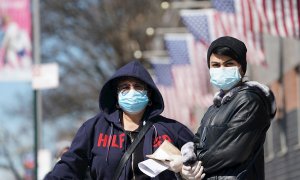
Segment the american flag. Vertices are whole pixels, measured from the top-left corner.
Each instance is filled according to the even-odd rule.
[[[164,100],[165,108],[163,114],[163,115],[167,115],[171,118],[175,118],[171,116],[174,114],[172,112],[172,107],[171,107],[168,105],[173,103],[169,100],[173,100],[167,95],[170,95],[170,92],[173,91],[173,78],[171,72],[171,66],[169,62],[169,59],[157,57],[158,58],[153,58],[149,61],[151,61],[152,68],[154,73],[154,78],[153,76],[154,81],[156,84],[162,95]]]
[[[210,87],[208,69],[205,58],[206,54],[206,48],[201,43],[197,43],[191,34],[182,33],[180,34],[166,34],[164,39],[165,41],[165,45],[169,55],[169,60],[163,60],[163,58],[152,58],[151,61],[155,76],[154,79],[164,99],[165,104],[165,108],[163,115],[177,120],[181,122],[192,129],[196,123],[195,116],[197,108],[205,109],[212,104],[212,95]]]
[[[212,40],[216,38],[216,32],[214,31],[213,16],[215,13],[213,9],[202,9],[200,10],[181,10],[180,12],[181,18],[183,23],[194,36],[196,40],[202,43],[208,47]]]
[[[214,9],[187,10],[183,10],[180,12],[183,22],[191,33],[195,36],[196,40],[202,43],[208,47],[211,42],[215,39],[219,37],[227,35],[235,37],[242,40],[246,45],[248,49],[247,58],[251,64],[260,65],[265,65],[265,57],[263,51],[262,33],[251,31],[253,28],[248,28],[247,24],[251,16],[246,14],[240,10],[242,2],[249,1],[247,0],[243,1],[237,0],[214,0],[213,3]]]
[[[176,89],[180,92],[178,97],[180,98],[182,104],[187,106],[191,109],[197,106],[207,107],[211,104],[212,100],[203,97],[210,93],[210,86],[209,82],[208,69],[204,58],[206,53],[205,48],[201,49],[197,49],[197,44],[195,40],[191,34],[167,34],[165,37],[165,41],[168,53],[169,53],[170,57],[184,57],[188,59],[181,58],[176,58],[176,62],[171,60],[172,64],[172,73],[174,78],[174,82]]]
[[[212,104],[212,95],[210,87],[208,69],[205,58],[206,53],[206,49],[201,43],[197,43],[194,38],[193,35],[184,33],[179,34],[165,34],[165,42],[167,50],[169,54],[172,65],[171,70],[172,70],[173,80],[174,84],[177,103],[179,103],[179,107],[176,108],[175,115],[179,119],[187,126],[192,129],[195,127],[195,123],[197,123],[195,116],[197,110],[201,109],[205,109]]]
[[[257,20],[258,15],[251,10],[251,4],[252,0],[212,0],[213,6],[216,10],[215,18],[217,24],[223,28],[221,28],[225,35],[232,36],[242,40],[246,44],[248,51],[247,58],[251,64],[258,65],[265,65],[266,61],[265,62],[265,57],[263,51],[263,45],[262,34],[256,30],[262,28],[262,24]]]
[[[170,58],[171,63],[174,65],[179,65],[190,64],[190,61],[189,52],[191,49],[189,46],[189,45],[186,40],[186,38],[193,38],[192,36],[188,36],[185,34],[166,34],[164,37],[166,48],[168,50],[168,54]]]
[[[206,55],[207,47],[205,46],[201,43],[195,41],[194,44],[195,51],[194,52],[194,58],[196,59],[192,69],[193,74],[194,73],[193,77],[194,77],[196,82],[200,82],[194,84],[199,86],[195,89],[198,89],[200,98],[197,98],[198,102],[198,104],[202,107],[206,108],[212,105],[213,100],[212,89],[210,82],[209,70],[207,64],[206,59]]]
[[[173,79],[171,71],[171,64],[167,63],[152,63],[152,66],[155,74],[155,78],[156,84],[159,84],[165,86],[172,86],[173,82]],[[154,60],[151,61],[154,62]],[[164,61],[163,59],[162,61]]]
[[[223,29],[226,33],[229,29],[229,35],[234,35],[234,33],[246,43],[249,50],[249,55],[248,59],[254,64],[265,64],[263,50],[262,34],[269,34],[274,36],[295,38],[299,38],[300,24],[300,0],[213,0],[213,6],[219,13],[219,17],[227,29]],[[234,29],[230,28],[234,27]]]
[[[252,31],[259,33],[271,34],[271,35],[283,37],[299,38],[300,14],[300,0],[245,0],[243,1],[235,0],[237,14],[241,15],[244,19],[244,28],[250,29]]]
[[[155,76],[154,78],[155,82],[163,97],[165,106],[164,112],[161,114],[169,118],[175,119],[179,121],[184,124],[188,125],[189,117],[189,111],[186,106],[182,106],[181,102],[177,99],[178,95],[178,91],[175,88],[173,81],[173,76],[171,70],[171,64],[163,58],[157,57],[159,58],[155,58],[151,59],[151,63],[154,71]]]

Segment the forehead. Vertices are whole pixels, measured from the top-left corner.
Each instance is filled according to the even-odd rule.
[[[229,62],[233,62],[238,64],[238,62],[236,60],[231,58],[231,57],[225,55],[221,55],[215,54],[213,53],[210,58],[210,63],[220,63]]]
[[[144,84],[142,81],[136,78],[130,77],[125,77],[121,79],[120,79],[117,84],[120,85],[120,84],[131,83],[137,83]]]

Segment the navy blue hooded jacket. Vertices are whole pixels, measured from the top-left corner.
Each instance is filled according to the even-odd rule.
[[[144,138],[143,143],[143,156],[145,160],[147,154],[152,154],[164,140],[168,140],[178,148],[193,139],[193,133],[186,127],[180,123],[174,120],[166,118],[160,115],[163,111],[164,107],[163,99],[160,93],[146,69],[137,61],[132,61],[118,70],[104,85],[100,93],[99,100],[99,104],[101,112],[94,117],[85,122],[78,131],[72,143],[69,151],[64,154],[59,162],[55,166],[53,170],[47,175],[45,179],[83,179],[87,168],[89,168],[92,179],[104,179],[111,180],[119,162],[122,156],[128,147],[126,142],[130,141],[123,128],[119,117],[121,110],[117,108],[117,91],[115,81],[121,77],[134,77],[144,82],[152,92],[150,98],[152,105],[147,107],[147,113],[142,121],[146,121],[150,119],[154,120],[153,126],[149,129]],[[132,167],[131,159],[129,159],[122,172],[120,179],[129,179],[129,172]],[[174,173],[167,170],[158,175],[155,179],[176,179]]]

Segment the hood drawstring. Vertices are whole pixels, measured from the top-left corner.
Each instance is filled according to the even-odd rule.
[[[154,124],[152,126],[154,129],[154,141],[151,142],[154,143],[155,143],[158,137],[158,132]]]
[[[158,136],[158,132],[155,126],[156,125],[152,125],[155,131],[155,138],[159,137]]]
[[[107,148],[106,158],[106,162],[108,162],[108,160],[110,149],[111,144],[113,136],[113,123],[110,123],[110,131],[109,140]]]

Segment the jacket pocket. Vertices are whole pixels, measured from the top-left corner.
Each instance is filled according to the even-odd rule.
[[[203,128],[200,140],[200,148],[205,150],[212,146],[220,137],[228,128],[228,126],[226,125],[221,125],[216,126],[207,126],[203,127]]]

